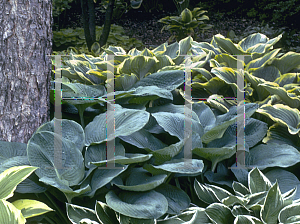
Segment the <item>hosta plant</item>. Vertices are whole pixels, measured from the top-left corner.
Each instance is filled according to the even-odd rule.
[[[189,35],[194,36],[194,29],[197,28],[200,30],[204,30],[212,28],[212,25],[204,24],[203,20],[209,20],[209,17],[205,15],[201,15],[208,11],[202,10],[200,9],[202,8],[194,8],[192,12],[187,8],[186,8],[181,12],[180,16],[168,16],[163,18],[158,21],[164,24],[165,24],[161,31],[165,30],[169,30],[172,34],[174,32],[176,33],[169,38],[169,42],[171,42],[175,38],[177,42]]]
[[[43,203],[35,200],[25,199],[20,199],[15,201],[11,203],[6,200],[12,197],[16,189],[17,185],[28,177],[32,173],[37,169],[37,167],[27,166],[16,166],[10,168],[6,170],[0,174],[0,223],[11,224],[25,224],[27,218],[38,216],[48,212],[53,211],[53,210]]]
[[[233,182],[232,187],[235,194],[232,194],[226,190],[217,186],[205,184],[201,184],[195,179],[194,186],[196,193],[200,200],[210,205],[202,212],[210,219],[212,223],[224,224],[231,223],[239,224],[250,223],[268,223],[272,224],[281,223],[300,223],[300,200],[293,200],[293,199],[297,191],[297,187],[293,188],[290,186],[288,191],[282,192],[280,184],[287,190],[287,185],[286,181],[293,181],[290,175],[292,174],[286,171],[276,172],[269,171],[265,176],[259,169],[255,168],[248,173],[248,187],[238,182]],[[273,185],[268,178],[269,175],[274,181]],[[276,180],[282,178],[280,183]]]

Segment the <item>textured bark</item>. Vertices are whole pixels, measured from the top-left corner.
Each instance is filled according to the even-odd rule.
[[[32,135],[40,125],[50,120],[50,109],[49,94],[51,74],[51,60],[52,46],[52,0],[0,0],[0,100],[0,140],[12,142],[18,142],[27,143]]]
[[[107,8],[105,16],[105,20],[103,30],[99,40],[100,47],[104,46],[106,44],[109,34],[111,25],[111,21],[112,19],[114,6],[115,0],[109,0],[108,8]]]

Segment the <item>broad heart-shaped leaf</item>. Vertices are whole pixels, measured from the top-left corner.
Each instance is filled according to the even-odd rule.
[[[140,80],[144,78],[144,77],[149,71],[158,61],[154,56],[154,58],[146,56],[139,55],[137,56],[133,56],[124,60],[119,66],[117,72],[120,74],[124,73],[129,74],[133,73],[137,75]]]
[[[276,49],[264,55],[263,57],[259,58],[256,59],[251,61],[247,64],[246,69],[247,70],[250,72],[249,70],[253,68],[258,68],[263,67],[270,61],[274,58],[275,58],[278,53],[280,50],[281,49]]]
[[[182,190],[181,189],[171,185],[167,184],[164,183],[154,190],[164,195],[168,201],[168,208],[169,206],[167,213],[170,214],[180,214],[181,211],[188,208],[191,202],[191,201],[188,195]]]
[[[15,224],[24,224],[26,223],[26,219],[23,216],[20,210],[15,207],[9,202],[2,199],[0,199],[0,223]]]
[[[300,64],[300,54],[298,53],[293,52],[289,52],[285,54],[280,58],[276,58],[273,60],[271,64],[277,67],[281,73],[282,74],[283,74],[287,73],[293,69],[298,67]]]
[[[44,214],[53,210],[45,204],[41,202],[35,200],[25,199],[21,199],[17,200],[12,203],[17,209],[21,210],[22,214],[25,217],[23,218],[28,218],[38,216]]]
[[[248,177],[248,183],[249,189],[251,194],[268,191],[271,187],[272,186],[270,181],[268,179],[259,169],[255,168],[249,172]]]
[[[168,132],[170,135],[175,136],[180,140],[183,140],[185,137],[184,133],[185,129],[185,120],[189,118],[185,115],[180,113],[178,113],[158,112],[157,113],[153,113],[151,114],[156,120],[159,125],[164,128],[164,130]],[[202,136],[204,132],[204,130],[201,124],[193,119],[191,119],[192,128],[190,128],[192,132],[195,132]]]
[[[54,118],[49,122],[45,123],[38,128],[36,132],[44,132],[42,131],[56,132],[54,127],[57,123],[57,125],[61,125],[62,129],[61,134],[64,139],[71,141],[76,145],[78,150],[82,152],[84,144],[84,132],[81,126],[77,122],[70,120],[62,119],[58,119]],[[27,154],[28,152],[28,146],[27,148]]]
[[[239,109],[239,106],[234,106],[230,107],[229,112],[225,114],[217,116],[215,124],[214,124],[210,126],[206,126],[204,130],[204,134],[202,137],[202,141],[207,144],[208,143],[213,140],[219,138],[221,138],[228,127],[229,126],[236,122],[237,114],[237,109]],[[245,118],[249,118],[258,109],[258,105],[254,103],[248,103],[246,104],[245,105],[245,111],[244,116]]]
[[[114,138],[120,136],[127,136],[143,128],[147,123],[149,119],[150,114],[148,112],[140,110],[122,108],[119,104],[115,104],[115,110],[113,114],[115,121],[115,132],[106,137],[106,125],[114,125],[112,117],[111,119],[111,123],[105,124],[107,123],[106,118],[106,113],[101,114],[95,117],[93,121],[88,124],[85,128],[86,140],[86,147],[94,143],[101,143],[105,141],[110,141]]]
[[[210,205],[205,209],[205,212],[207,215],[214,223],[221,224],[233,223],[234,221],[234,217],[231,212],[230,208],[220,203],[214,203]]]
[[[265,43],[269,40],[268,39],[264,34],[258,33],[254,33],[256,34],[252,34],[247,37],[243,39],[238,43],[244,51],[248,51],[246,50],[260,43]]]
[[[267,223],[277,223],[279,213],[284,206],[283,203],[283,199],[277,181],[269,190],[265,200],[261,211],[260,212],[260,216],[263,221]]]
[[[82,143],[79,145],[75,145],[75,143],[55,133],[47,131],[40,131],[38,130],[31,138],[28,143],[27,148],[28,158],[31,165],[41,168],[36,171],[37,176],[50,180],[53,180],[55,183],[56,177],[67,185],[65,186],[72,186],[76,185],[80,182],[84,175],[84,170],[83,157],[81,152],[82,148]],[[54,141],[61,142],[61,147],[54,145]]]
[[[66,204],[67,215],[70,221],[74,224],[79,224],[81,220],[86,218],[96,222],[97,223],[99,223],[99,221],[94,210],[76,205],[67,203]]]
[[[298,202],[299,203],[294,203],[285,207],[280,211],[279,215],[279,219],[280,223],[289,224],[295,223],[299,223],[300,221],[300,217],[299,213],[300,209],[300,203]]]
[[[205,184],[205,185],[198,182],[197,179],[195,179],[194,184],[194,188],[197,195],[200,200],[208,204],[211,204],[217,202],[221,202],[221,200],[227,197],[232,195],[231,193],[219,187],[213,185]]]
[[[139,81],[134,84],[133,88],[137,88],[140,86],[144,87],[149,86],[156,86],[162,89],[165,89],[171,91],[178,87],[184,83],[184,71],[180,70],[170,70],[172,71],[167,70],[169,71],[164,71],[151,74]]]
[[[250,150],[250,155],[246,154],[246,156],[245,160],[246,166],[256,167],[261,170],[265,169],[269,167],[283,167],[283,168],[292,166],[299,162],[300,162],[300,155],[299,151],[295,148],[291,146],[286,144],[269,143],[267,144],[262,144],[258,145]]]
[[[242,49],[239,45],[233,43],[229,38],[225,38],[221,35],[218,34],[213,37],[213,38],[220,48],[227,52],[231,54],[237,55],[238,54],[242,54],[244,55],[248,53]]]
[[[118,220],[117,219],[115,211],[108,206],[104,203],[100,201],[96,201],[95,209],[97,218],[100,220],[100,223],[105,224],[119,224]]]
[[[114,159],[109,160],[105,160],[97,162],[91,162],[91,164],[98,166],[108,163],[112,161],[114,161],[114,163],[125,164],[139,163],[144,162],[150,159],[152,156],[151,154],[145,155],[146,154],[130,153],[126,153],[125,156],[115,156]]]
[[[270,181],[273,184],[277,181],[280,189],[282,193],[285,193],[289,191],[295,187],[297,187],[297,190],[293,200],[296,200],[300,198],[300,182],[296,176],[294,174],[283,169],[277,168],[278,169],[273,169],[266,173],[265,174],[265,175]]]
[[[99,169],[95,169],[95,171],[94,171],[90,181],[88,180],[90,179],[86,179],[81,186],[91,186],[91,190],[84,195],[91,197],[92,197],[95,195],[96,191],[112,181],[113,179],[125,171],[128,167],[128,165],[125,165],[120,167],[116,166],[115,168],[110,169],[103,166]]]
[[[163,215],[168,211],[168,202],[164,195],[153,190],[147,192],[127,192],[123,191],[117,196],[114,191],[110,191],[105,195],[107,205],[115,211],[127,216],[135,218],[146,219],[157,219]]]
[[[133,191],[137,191],[142,192],[152,190],[163,183],[166,180],[167,176],[166,174],[162,174],[153,176],[147,171],[141,167],[139,168],[133,168],[133,169],[128,177],[127,177],[125,185],[121,184],[114,184],[123,190]]]
[[[25,166],[20,166],[16,167],[13,167],[6,170],[0,174],[0,199],[6,200],[7,199],[13,196],[13,193],[16,188],[17,185],[25,179],[33,172],[37,169],[37,167]]]

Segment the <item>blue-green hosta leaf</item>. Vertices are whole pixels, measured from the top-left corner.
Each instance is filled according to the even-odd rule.
[[[22,211],[22,216],[23,214],[24,218],[29,218],[41,215],[54,210],[52,210],[52,209],[45,204],[41,202],[35,200],[25,199],[21,199],[14,201],[12,204],[18,209]]]
[[[264,223],[257,218],[253,216],[247,215],[239,215],[235,218],[234,223],[235,224],[262,224]]]
[[[119,136],[120,139],[126,142],[139,148],[148,148],[154,151],[167,147],[167,145],[159,140],[159,139],[155,137],[145,129],[142,129],[128,136]]]
[[[247,37],[243,39],[238,43],[244,51],[248,51],[246,50],[260,43],[265,43],[269,40],[268,39],[264,34],[258,33],[254,33],[256,34],[252,34]]]
[[[212,111],[209,106],[208,106],[203,102],[197,102],[199,103],[194,103],[192,106],[192,110],[197,114],[201,124],[205,129],[206,126],[213,125],[215,123],[216,119],[213,112]]]
[[[266,82],[263,78],[258,78],[255,76],[251,74],[249,74],[246,70],[244,73],[246,78],[251,84],[251,85],[257,92],[257,96],[258,94],[259,101],[261,101],[265,99],[270,95],[269,92],[263,87],[259,85]],[[269,67],[265,67],[261,68],[256,70],[256,71],[260,70],[261,73],[267,72],[269,72],[270,69],[266,69]],[[271,73],[271,77],[272,75],[274,73]],[[269,73],[265,73],[267,74]],[[254,73],[255,75],[255,72]]]
[[[115,211],[108,206],[104,203],[100,201],[96,201],[95,209],[96,215],[99,220],[102,224],[117,224],[119,223],[117,219]]]
[[[87,168],[90,168],[90,163],[93,162],[104,161],[105,165],[106,163],[107,155],[107,146],[105,142],[100,144],[95,145],[91,145],[86,149],[85,154],[85,164]],[[118,156],[125,156],[125,149],[123,145],[119,143],[119,138],[115,139],[114,149],[114,153],[115,157]]]
[[[280,189],[282,193],[285,193],[289,191],[295,187],[297,187],[297,190],[295,195],[294,196],[294,200],[296,200],[300,198],[300,190],[300,182],[296,176],[292,173],[282,169],[276,168],[278,169],[274,169],[266,173],[265,175],[270,181],[273,184],[277,181]]]
[[[185,109],[185,105],[175,105],[171,103],[170,103],[163,105],[154,107],[150,107],[146,109],[146,110],[152,114],[154,113],[161,112],[178,113],[185,114],[185,110],[189,110],[187,109],[189,108]],[[197,115],[193,112],[194,110],[194,105],[193,103],[192,110],[193,108],[192,115],[192,119],[193,119],[200,122],[200,121]]]
[[[93,121],[88,124],[85,129],[86,141],[85,143],[87,147],[93,143],[101,143],[105,141],[110,141],[114,138],[120,136],[127,136],[141,129],[145,126],[149,119],[150,114],[148,112],[140,110],[122,108],[120,105],[115,104],[114,118],[115,120],[115,132],[110,135],[106,138],[106,113],[101,114],[95,117]]]
[[[58,134],[52,132],[46,131],[37,131],[31,138],[28,143],[27,147],[28,159],[31,165],[41,168],[36,171],[37,176],[40,178],[46,177],[44,178],[52,180],[55,182],[57,178],[66,184],[66,186],[72,186],[76,185],[80,182],[84,175],[84,168],[81,143],[79,146],[80,148],[73,142],[67,139],[62,137]],[[54,145],[54,141],[62,142],[61,147]]]
[[[99,223],[99,221],[94,210],[84,207],[79,206],[77,205],[66,203],[66,205],[67,215],[70,221],[74,224],[79,224],[82,219],[89,219],[89,220],[94,222]]]
[[[261,58],[258,58],[249,62],[246,67],[246,70],[249,70],[253,68],[258,68],[263,67],[274,59],[278,53],[279,53],[280,49],[274,49],[274,50],[266,54]]]
[[[209,79],[213,78],[210,72],[209,72],[204,68],[191,68],[191,69],[193,73],[195,72],[199,73],[204,76],[207,80],[211,80]]]
[[[159,61],[154,65],[153,69],[155,73],[156,72],[166,66],[171,66],[175,65],[175,64],[171,58],[169,57],[171,56],[165,55],[160,55],[155,57]]]
[[[154,151],[145,149],[150,153],[153,154],[154,160],[154,164],[156,165],[160,165],[167,161],[171,160],[173,157],[179,154],[183,147],[185,142],[184,140],[183,140],[176,143],[161,149]]]
[[[211,72],[231,86],[236,88],[234,88],[235,91],[237,87],[238,88],[239,88],[239,91],[243,92],[244,90],[243,86],[241,90],[241,88],[236,85],[238,76],[242,77],[241,73],[237,71],[232,69],[233,68],[224,67],[220,67],[218,68],[213,68],[211,71]]]
[[[234,221],[234,217],[231,212],[230,208],[220,203],[214,203],[210,205],[205,209],[205,211],[206,215],[215,223],[222,224],[233,223]]]
[[[237,122],[238,127],[236,124],[230,125],[225,132],[222,138],[213,140],[213,141],[207,144],[207,148],[217,148],[226,147],[236,145],[237,132],[237,129],[239,133],[240,130],[244,131],[245,147],[243,147],[248,153],[250,148],[254,146],[263,139],[263,138],[266,134],[268,129],[268,127],[267,123],[251,118],[246,118],[245,121],[245,128],[244,125],[244,121],[242,120]]]
[[[132,73],[133,74],[123,74],[115,77],[117,78],[114,79],[115,85],[115,91],[126,91],[130,89],[137,81],[138,79],[136,75]]]
[[[248,170],[241,167],[243,166],[241,165],[238,161],[231,166],[231,171],[232,171],[239,182],[240,183],[245,186],[248,186]]]
[[[204,143],[208,143],[215,139],[220,138],[222,137],[228,127],[229,126],[236,122],[237,110],[237,106],[234,106],[230,107],[229,112],[225,114],[217,116],[215,124],[214,124],[210,126],[206,126],[204,130],[204,135],[202,136],[202,140]],[[245,115],[244,113],[245,118],[249,118],[256,111],[258,107],[258,105],[254,103],[249,103],[245,104]]]
[[[282,196],[277,181],[269,190],[267,195],[263,206],[261,211],[260,212],[260,216],[263,221],[267,223],[277,223],[279,213],[284,206]]]
[[[153,176],[147,171],[141,167],[139,168],[134,168],[131,172],[126,181],[125,185],[121,184],[116,184],[115,182],[115,185],[124,190],[133,191],[137,191],[142,192],[152,190],[163,183],[166,180],[167,176],[166,174],[162,174]]]
[[[281,224],[282,223],[286,224],[299,223],[300,221],[300,213],[299,215],[300,207],[300,203],[294,203],[292,204],[287,206],[282,209],[279,214],[279,218],[278,218]]]
[[[212,162],[212,171],[213,173],[218,163],[219,162],[232,157],[235,153],[236,155],[236,146],[230,146],[232,147],[213,148],[196,148],[192,149],[192,152],[197,155],[202,157]]]
[[[26,149],[27,145],[26,143],[14,142],[0,141],[0,164],[10,158],[17,156],[27,156],[27,152]]]
[[[170,135],[178,137],[179,140],[183,140],[185,138],[184,134],[185,124],[185,120],[189,118],[187,116],[180,113],[156,112],[158,113],[153,113],[151,114],[157,121],[160,126],[164,128],[164,130],[168,132]],[[195,132],[202,136],[204,132],[201,124],[193,119],[191,119],[192,127],[192,132]]]
[[[91,191],[86,194],[86,196],[92,197],[95,195],[96,191],[112,181],[112,180],[120,174],[124,172],[128,167],[128,165],[123,165],[120,167],[116,167],[111,169],[107,168],[104,166],[100,167],[100,169],[95,169],[95,170],[91,178],[90,183],[87,181],[86,180],[84,184],[85,186],[87,182],[91,187]]]
[[[290,52],[289,52],[285,54],[280,58],[276,58],[270,63],[273,65],[277,67],[281,73],[282,74],[288,73],[289,72],[295,68],[297,68],[300,64],[300,53]]]
[[[217,202],[221,202],[222,199],[227,198],[227,197],[232,195],[231,193],[219,187],[213,185],[205,184],[205,185],[198,182],[197,179],[195,179],[194,184],[194,188],[197,195],[200,200],[208,204],[211,204]]]
[[[11,224],[25,224],[26,222],[26,220],[22,214],[20,210],[19,210],[15,207],[9,202],[2,199],[0,199],[0,222],[4,224],[4,223]]]
[[[223,95],[213,94],[214,95],[210,95],[207,99],[207,103],[212,107],[219,110],[220,112],[227,113],[229,112],[229,108],[234,105],[237,105],[234,103],[231,102],[233,101],[224,99]],[[220,81],[222,80],[216,77],[215,78],[220,80]],[[224,81],[222,81],[225,85],[226,85]]]
[[[288,132],[288,128],[285,126],[281,126],[280,124],[276,123],[271,126],[270,126],[268,131],[267,133],[267,137],[264,138],[262,142],[265,143],[272,143],[270,142],[281,144],[287,144],[292,146],[300,151],[300,144],[296,143],[299,141],[299,137],[296,135],[292,135]]]
[[[234,44],[229,38],[225,38],[222,36],[218,34],[213,37],[213,38],[219,47],[223,49],[226,52],[234,55],[243,54],[247,54],[247,52],[242,49],[238,44]]]
[[[246,155],[245,161],[247,165],[254,167],[256,167],[261,170],[265,169],[269,167],[289,167],[294,165],[300,162],[300,154],[297,149],[289,145],[285,144],[280,145],[276,143],[271,143],[267,144],[261,144],[255,147],[250,150],[250,155]]]
[[[271,187],[272,185],[270,181],[268,179],[259,169],[255,168],[250,171],[248,175],[248,183],[249,189],[251,194],[268,191]]]
[[[132,48],[127,54],[133,56],[135,56],[140,55],[141,51],[137,50],[136,48]]]
[[[237,68],[237,64],[238,62],[243,65],[246,63],[242,62],[244,61],[238,60],[234,57],[228,54],[223,53],[223,54],[216,55],[214,59],[219,63],[225,63],[226,66],[225,67],[235,68],[235,69]]]
[[[133,56],[124,60],[119,66],[117,72],[118,73],[120,74],[124,73],[129,74],[133,73],[137,75],[140,80],[142,80],[147,73],[148,73],[152,66],[153,66],[158,62],[160,62],[155,58],[154,58],[147,56],[137,55],[139,56]]]
[[[168,202],[164,195],[153,190],[146,192],[127,192],[123,191],[117,196],[113,191],[109,191],[105,196],[107,204],[115,211],[120,213],[126,216],[143,219],[157,219],[166,213],[168,209]]]
[[[280,71],[274,66],[264,66],[266,67],[262,67],[251,69],[248,71],[251,75],[261,79],[264,79],[266,81],[273,82],[281,77]],[[247,77],[246,77],[247,79],[249,78]]]
[[[298,73],[286,73],[276,79],[274,82],[278,84],[281,87],[283,87],[287,89],[288,90],[285,85],[290,86],[290,85],[294,85],[296,89],[300,89],[299,84],[293,83],[296,82],[297,82],[297,77]]]
[[[289,106],[293,108],[296,108],[300,106],[300,97],[294,94],[287,92],[287,90],[283,87],[278,87],[280,86],[276,83],[266,82],[258,85],[261,86],[271,93],[271,94],[278,95],[282,101],[283,101]]]
[[[24,180],[34,172],[37,168],[38,167],[26,166],[16,166],[18,167],[13,167],[6,170],[0,174],[0,199],[6,200],[7,199],[13,196],[13,192],[14,192],[18,184]]]
[[[167,184],[163,183],[154,190],[164,195],[166,198],[168,202],[168,209],[167,213],[170,214],[180,214],[181,211],[188,208],[191,202],[191,201],[188,195],[182,190],[174,186]]]
[[[150,154],[144,155],[146,154],[130,153],[126,153],[125,156],[115,156],[114,159],[109,160],[105,160],[96,162],[91,162],[89,163],[93,164],[97,166],[100,166],[110,162],[114,161],[114,163],[122,164],[122,165],[126,164],[139,163],[144,162],[148,160],[153,156]]]
[[[188,175],[199,175],[202,171],[204,167],[203,161],[201,160],[194,159],[190,160],[186,159],[174,159],[165,163],[157,166],[149,164],[149,166],[146,166],[146,168],[149,172],[154,173],[158,172],[160,170],[167,171],[168,174],[168,172],[181,174]]]
[[[249,199],[238,196],[230,195],[232,196],[228,196],[228,197],[221,200],[222,203],[227,206],[232,206],[238,204],[242,205],[246,205],[250,200]]]
[[[262,114],[268,117],[274,121],[280,124],[288,127],[288,129],[289,133],[294,135],[300,132],[300,114],[298,109],[296,107],[295,109],[285,105],[281,104],[277,104],[275,105],[264,105],[260,107],[257,111],[257,112]]]
[[[71,141],[77,146],[76,148],[82,152],[84,144],[84,132],[81,126],[77,122],[70,120],[63,119],[61,120],[55,118],[49,122],[46,123],[39,127],[36,132],[41,132],[45,131],[54,132],[55,130],[55,125],[57,124],[56,122],[62,123],[57,125],[61,125],[62,129],[62,133],[61,134],[64,139]],[[27,153],[28,151],[28,146],[27,148]]]
[[[163,55],[166,55],[171,56],[169,57],[173,60],[177,57],[179,48],[179,46],[178,42],[176,42],[170,45],[166,46],[166,50]]]
[[[136,88],[142,86],[142,87],[151,86],[157,86],[158,88],[165,89],[171,91],[183,84],[184,80],[184,71],[180,70],[175,70],[171,71],[167,71],[159,72],[151,74],[137,82],[133,87]]]

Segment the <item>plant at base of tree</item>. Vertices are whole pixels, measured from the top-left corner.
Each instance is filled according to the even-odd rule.
[[[196,28],[200,28],[198,29],[203,31],[203,30],[212,28],[213,26],[208,24],[204,24],[203,20],[209,20],[209,17],[205,15],[201,15],[208,11],[202,10],[200,9],[202,8],[194,8],[192,12],[187,8],[186,8],[181,12],[180,16],[168,16],[163,18],[158,21],[165,24],[167,24],[162,28],[161,32],[164,30],[168,30],[173,33],[174,31],[175,33],[169,39],[169,44],[175,37],[176,41],[178,41],[190,35],[190,36],[194,36],[194,29]]]

